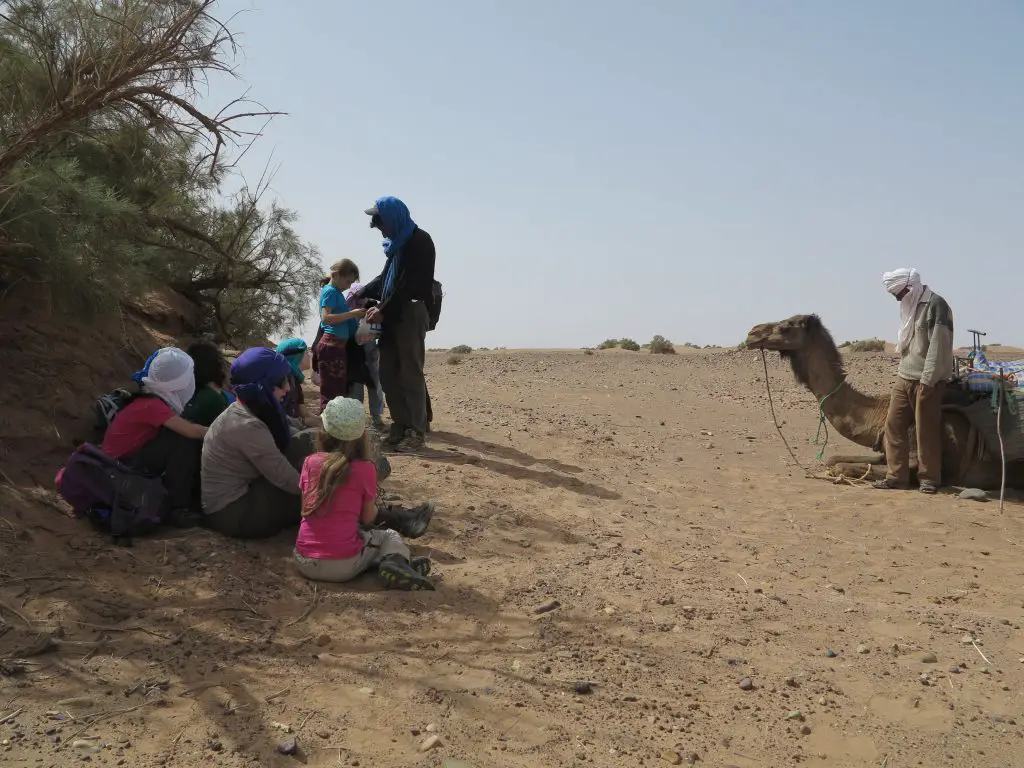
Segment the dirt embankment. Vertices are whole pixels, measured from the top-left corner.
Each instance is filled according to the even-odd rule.
[[[186,301],[169,291],[146,294],[133,306],[92,318],[64,313],[40,293],[8,297],[0,306],[0,360],[5,374],[0,379],[0,467],[11,482],[47,486],[52,485],[54,466],[59,466],[78,441],[90,437],[91,405],[97,396],[115,387],[130,384],[130,374],[137,370],[154,349],[182,342],[194,311]]]

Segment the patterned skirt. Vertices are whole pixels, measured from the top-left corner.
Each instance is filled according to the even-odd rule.
[[[324,333],[317,347],[318,369],[320,380],[320,412],[324,409],[329,401],[337,397],[346,397],[348,392],[347,371],[347,340],[341,340],[332,334]]]

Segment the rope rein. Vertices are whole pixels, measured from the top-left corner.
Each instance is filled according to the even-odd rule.
[[[844,376],[836,387],[831,391],[820,399],[819,404],[819,419],[818,428],[814,438],[811,442],[816,445],[819,444],[819,437],[823,430],[825,439],[816,455],[817,461],[822,461],[823,456],[829,440],[829,433],[826,418],[823,411],[823,407],[826,400],[837,392],[846,382],[846,377]]]
[[[779,424],[775,410],[771,392],[765,351],[762,347],[760,350],[761,354],[765,378],[766,389],[772,418],[776,429],[794,464],[806,474],[810,474],[809,470],[801,464],[795,453],[788,442]]]
[[[828,424],[823,409],[826,400],[838,392],[846,382],[845,375],[837,386],[821,398],[818,403],[819,411],[819,419],[818,428],[814,438],[810,443],[818,445],[820,436],[824,431],[824,441],[816,455],[817,461],[822,461],[825,449],[829,440]],[[777,418],[771,392],[765,350],[760,348],[767,394],[774,425],[794,464],[809,475],[809,470],[800,463],[782,431]]]

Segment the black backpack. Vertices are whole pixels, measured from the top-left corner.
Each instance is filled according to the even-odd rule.
[[[103,437],[116,415],[128,405],[143,394],[139,392],[133,393],[119,387],[108,394],[101,395],[93,404],[94,429],[93,441],[97,443],[102,442]]]
[[[443,296],[443,291],[442,284],[435,279],[432,283],[432,301],[429,310],[429,323],[428,330],[434,330],[438,322],[441,311]]]

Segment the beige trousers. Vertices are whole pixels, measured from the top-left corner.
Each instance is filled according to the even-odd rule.
[[[910,476],[909,447],[909,428],[916,425],[918,469],[918,481],[923,484],[929,483],[937,487],[942,483],[942,417],[941,408],[946,389],[944,381],[929,388],[922,387],[919,382],[898,378],[892,390],[885,428],[885,451],[888,468],[887,478],[905,484],[909,482]]]
[[[308,579],[327,582],[347,582],[380,563],[383,558],[392,555],[397,555],[410,559],[410,551],[397,532],[387,529],[364,530],[360,529],[359,534],[364,543],[363,551],[351,558],[335,560],[308,558],[295,553],[294,557],[299,572]]]

